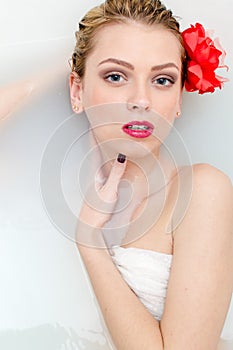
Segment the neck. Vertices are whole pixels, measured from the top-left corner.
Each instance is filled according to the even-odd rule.
[[[121,179],[123,179],[127,180],[132,183],[139,180],[144,177],[147,176],[157,168],[160,161],[159,159],[159,155],[155,155],[149,154],[148,156],[144,156],[141,158],[137,158],[133,159],[129,157],[130,158],[125,158],[127,159],[127,163],[125,172]],[[102,154],[103,160],[104,165],[105,163],[103,170],[106,177],[109,173],[114,162],[114,160],[107,160],[104,154]]]
[[[125,172],[122,177],[122,180],[126,180],[128,183],[134,187],[134,191],[143,198],[148,197],[150,194],[158,192],[160,189],[166,187],[167,181],[169,177],[170,171],[169,165],[164,157],[157,153],[156,155],[150,154],[141,158],[133,159],[127,159],[127,163]],[[102,154],[104,162],[103,173],[106,178],[110,172],[114,160],[108,160],[104,159],[104,155]]]

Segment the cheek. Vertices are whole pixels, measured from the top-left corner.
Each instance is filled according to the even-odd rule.
[[[159,98],[156,98],[156,101],[154,101],[153,106],[153,110],[166,119],[166,120],[173,121],[176,115],[176,113],[179,109],[179,106],[180,96],[177,94],[173,96],[168,96],[164,94]]]
[[[95,77],[91,79],[92,78],[88,75],[85,79],[85,84],[83,90],[83,95],[82,99],[84,108],[86,107],[90,107],[96,105],[116,103],[125,101],[125,95],[122,91],[121,89],[115,89],[111,88],[108,84],[102,81],[100,81],[99,77]]]
[[[98,90],[93,88],[93,86],[90,86],[86,85],[84,90],[83,91],[83,104],[84,108],[91,107],[93,105],[98,104]]]
[[[167,120],[171,122],[174,120],[177,110],[178,112],[176,101],[172,102],[173,103],[168,103],[166,99],[165,101],[160,100],[159,103],[154,106],[153,110],[157,113],[162,117]]]
[[[85,90],[88,92],[86,92],[84,91],[83,99],[83,103],[84,107],[89,107],[102,104],[114,102],[112,100],[112,94],[108,93],[110,92],[103,89],[101,89],[97,86],[95,87],[94,85]]]
[[[110,123],[107,125],[101,125],[101,123],[98,124],[102,126],[97,126],[92,124],[93,130],[94,133],[99,140],[106,140],[114,138],[118,138],[122,137],[122,133],[119,125],[115,126]]]
[[[84,108],[86,107],[90,107],[96,105],[104,104],[105,103],[112,102],[112,93],[110,93],[110,89],[104,86],[100,81],[99,77],[95,76],[94,72],[93,74],[89,74],[85,76],[84,86],[83,91],[83,97],[82,99]]]

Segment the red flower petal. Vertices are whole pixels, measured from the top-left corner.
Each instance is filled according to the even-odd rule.
[[[200,94],[207,92],[214,92],[216,87],[222,88],[223,83],[228,80],[215,74],[215,70],[218,68],[229,68],[224,65],[223,61],[225,57],[225,52],[222,48],[218,40],[213,41],[206,33],[204,27],[197,22],[195,26],[191,25],[191,27],[183,31],[182,35],[185,49],[188,55],[187,76],[185,83],[185,87],[187,91],[196,91],[198,90]],[[220,58],[222,55],[221,64],[220,62]]]

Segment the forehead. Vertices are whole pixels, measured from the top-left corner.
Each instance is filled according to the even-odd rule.
[[[151,25],[148,25],[136,22],[132,22],[128,23],[115,23],[106,25],[99,29],[95,35],[93,42],[94,43],[92,51],[88,58],[91,61],[104,59],[107,57],[116,57],[137,63],[138,60],[143,60],[144,65],[147,63],[152,65],[164,63],[165,61],[174,62],[178,65],[181,65],[181,45],[177,37],[170,31],[160,25],[155,24]]]

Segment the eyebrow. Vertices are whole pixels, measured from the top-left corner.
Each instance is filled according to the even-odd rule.
[[[125,61],[119,59],[113,58],[109,58],[100,62],[98,65],[99,66],[105,63],[114,63],[125,67],[131,70],[134,70],[134,66],[131,64]],[[178,66],[174,63],[173,62],[169,62],[164,64],[158,65],[156,65],[151,68],[151,71],[155,71],[164,69],[165,68],[176,68],[179,72],[179,70]]]
[[[110,62],[112,63],[116,63],[116,64],[124,66],[130,69],[130,70],[134,70],[134,66],[131,64],[125,61],[119,59],[113,58],[109,58],[107,59],[106,59],[102,61],[98,64],[98,66],[102,64]]]
[[[159,65],[153,66],[151,69],[151,71],[161,70],[165,68],[176,68],[179,72],[179,68],[175,63],[171,62],[168,62],[170,63],[167,63]]]

